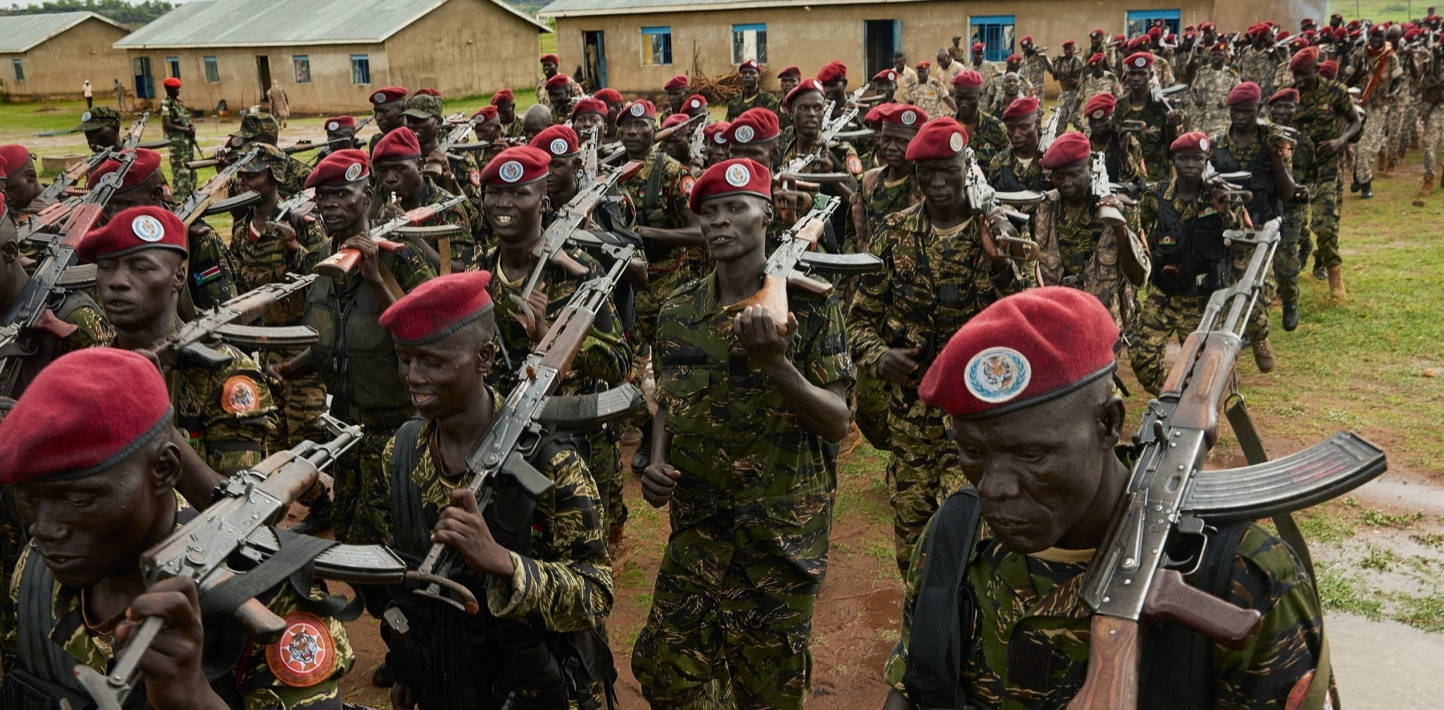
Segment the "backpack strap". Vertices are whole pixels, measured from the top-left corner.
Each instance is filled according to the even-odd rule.
[[[981,507],[976,489],[969,486],[950,496],[937,511],[926,534],[919,543],[924,556],[912,618],[929,620],[925,625],[913,624],[906,652],[907,665],[903,680],[910,702],[921,708],[964,707],[966,699],[958,682],[972,642],[974,608],[970,597],[963,589],[981,515]]]
[[[18,599],[18,656],[21,667],[42,679],[78,693],[83,691],[75,680],[74,671],[77,661],[51,639],[49,633],[54,624],[52,603],[54,598],[55,580],[49,569],[38,556],[26,553],[21,574]]]
[[[429,529],[425,524],[418,490],[411,480],[411,475],[417,464],[416,452],[423,420],[417,416],[406,421],[396,432],[390,471],[393,537],[399,549],[423,555],[429,547]]]

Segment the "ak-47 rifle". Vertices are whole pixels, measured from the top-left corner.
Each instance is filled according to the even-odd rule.
[[[452,127],[445,137],[438,142],[438,150],[449,157],[457,158],[460,156],[453,156],[449,153],[459,144],[468,139],[474,127],[486,119],[479,114],[469,119],[454,123],[449,123]]]
[[[1202,471],[1207,454],[1218,438],[1218,412],[1234,387],[1234,369],[1242,344],[1242,333],[1258,300],[1279,241],[1280,217],[1256,231],[1226,230],[1225,240],[1254,246],[1250,261],[1234,285],[1217,290],[1210,297],[1199,327],[1189,336],[1158,397],[1149,403],[1135,441],[1144,446],[1131,472],[1120,509],[1084,576],[1080,595],[1093,610],[1087,680],[1068,708],[1075,710],[1132,710],[1138,703],[1139,620],[1165,620],[1178,623],[1215,642],[1234,648],[1244,647],[1262,620],[1258,611],[1242,609],[1184,583],[1181,575],[1200,564],[1211,527],[1289,513],[1340,495],[1376,477],[1386,469],[1385,453],[1357,435],[1341,432],[1305,450],[1279,460],[1231,470]]]
[[[781,236],[781,245],[769,256],[764,268],[764,285],[747,301],[748,305],[757,305],[767,311],[782,335],[789,334],[787,286],[794,285],[825,297],[833,288],[833,284],[804,275],[802,270],[847,275],[879,270],[883,264],[879,258],[869,253],[839,254],[822,254],[815,251],[827,224],[842,199],[819,194],[811,210]]]
[[[184,361],[212,368],[221,367],[231,362],[231,355],[209,346],[220,340],[250,350],[284,347],[304,347],[317,342],[317,333],[308,326],[261,326],[251,325],[269,306],[309,287],[319,277],[314,274],[307,275],[289,274],[287,280],[263,285],[235,297],[209,311],[202,312],[194,319],[160,341],[154,351],[162,362]]]
[[[1031,206],[1042,200],[1044,195],[1033,191],[998,192],[988,183],[972,148],[966,148],[964,190],[971,208],[977,214],[986,251],[991,251],[1005,255],[1016,279],[1023,276],[1018,262],[1036,261],[1040,252],[1037,242],[1019,235],[1017,228],[1027,223],[1029,216],[1011,208],[1015,206]]]
[[[36,199],[38,203],[49,203],[56,200],[83,177],[87,176],[113,155],[114,151],[110,149],[102,149],[83,160],[72,164],[44,189]],[[46,210],[41,212],[38,217],[58,205],[53,204]],[[29,222],[35,222],[34,218]]]
[[[653,142],[654,146],[663,142],[678,132],[691,129],[705,118],[706,114],[700,113],[689,117],[686,121],[658,131],[654,135]],[[604,164],[612,164],[626,156],[626,147],[621,147],[603,157],[600,162]]]
[[[271,221],[279,222],[294,216],[300,217],[309,221],[314,219],[309,214],[315,209],[314,194],[314,188],[307,188],[277,205],[276,213]]]
[[[548,263],[555,263],[576,277],[587,274],[588,269],[567,254],[565,246],[575,233],[583,228],[595,209],[605,201],[608,193],[618,183],[635,175],[643,166],[642,161],[631,161],[607,172],[604,176],[578,191],[574,197],[563,206],[560,216],[549,225],[534,250],[537,262],[525,281],[519,296],[525,300],[537,284]]]
[[[457,195],[439,202],[414,208],[397,217],[370,230],[369,235],[376,240],[381,248],[392,252],[400,250],[404,245],[384,238],[390,234],[400,232],[408,236],[453,235],[461,229],[454,225],[440,225],[432,227],[417,227],[422,223],[466,201],[466,196]],[[317,273],[333,278],[340,278],[354,270],[360,262],[361,254],[356,249],[342,248],[315,266]]]
[[[582,156],[582,172],[579,178],[579,183],[583,190],[598,179],[600,166],[599,149],[600,137],[600,129],[596,127],[579,132],[583,142],[579,150]]]
[[[1052,114],[1049,119],[1044,125],[1043,132],[1039,139],[1038,154],[1040,155],[1046,152],[1058,135],[1062,113],[1058,107],[1055,107]]]
[[[139,146],[149,117],[149,111],[141,113],[128,129],[121,146],[121,150],[132,150]]]
[[[233,617],[253,636],[272,639],[284,630],[285,622],[254,597],[314,560],[316,574],[337,566],[355,568],[361,579],[403,577],[404,563],[382,546],[346,546],[345,554],[333,555],[330,565],[321,562],[335,542],[285,533],[277,547],[277,535],[268,527],[285,514],[290,504],[315,486],[322,470],[362,439],[362,429],[324,415],[320,418],[332,439],[324,443],[305,441],[290,450],[275,453],[253,468],[236,473],[216,491],[220,498],[188,523],[143,553],[139,561],[147,586],[168,578],[185,577],[196,581],[203,611],[209,617]],[[147,617],[120,652],[107,675],[83,665],[76,665],[75,677],[101,710],[120,710],[139,678],[141,660],[164,625],[160,617]],[[270,557],[271,570],[264,565],[240,573],[227,564],[237,552],[253,560]],[[249,549],[253,539],[272,548],[265,552]],[[367,574],[363,565],[372,565],[375,571]]]
[[[518,383],[509,395],[482,441],[468,456],[466,466],[470,476],[466,486],[477,498],[479,508],[483,510],[488,506],[493,485],[500,476],[510,476],[534,497],[544,493],[554,485],[526,460],[538,450],[544,435],[539,419],[547,404],[548,396],[569,371],[597,315],[605,305],[628,265],[636,246],[627,246],[606,273],[589,280],[580,286],[539,343],[518,370]],[[415,593],[437,599],[471,614],[478,613],[480,606],[472,593],[449,580],[450,572],[461,562],[457,552],[438,542],[433,545],[419,567],[409,578],[421,583]],[[459,597],[454,598],[442,592],[443,586],[455,591]]]
[[[187,167],[192,170],[215,166],[224,163],[238,162],[234,157],[235,153],[245,147],[247,141],[237,136],[233,136],[222,145],[211,158],[187,162]],[[277,149],[288,155],[319,149],[328,146],[329,142],[312,142],[308,139],[286,146],[278,146]]]
[[[219,201],[222,193],[226,191],[232,178],[239,172],[243,165],[255,157],[260,151],[259,146],[253,146],[237,160],[231,162],[187,198],[175,212],[188,227],[203,215],[209,206]],[[260,195],[248,191],[231,199],[229,207],[238,207],[258,200]]]

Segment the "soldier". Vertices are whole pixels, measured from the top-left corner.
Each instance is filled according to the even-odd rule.
[[[1078,695],[1090,664],[1090,612],[1080,596],[1080,581],[1124,497],[1131,467],[1113,447],[1120,442],[1126,412],[1109,379],[1116,368],[1114,346],[1119,336],[1106,310],[1093,299],[1072,289],[1042,288],[1006,298],[980,313],[955,334],[922,383],[921,400],[952,414],[952,431],[963,474],[977,489],[950,499],[930,523],[907,579],[899,640],[886,664],[885,680],[892,688],[885,709],[977,705],[1062,708]],[[1201,563],[1219,580],[1223,599],[1263,615],[1261,630],[1242,651],[1200,641],[1189,632],[1173,643],[1145,632],[1141,652],[1124,663],[1141,661],[1140,707],[1175,707],[1182,703],[1247,708],[1324,708],[1330,682],[1320,613],[1306,567],[1288,545],[1255,523],[1242,523],[1241,537],[1213,537],[1241,542],[1208,546]],[[974,543],[951,560],[931,559],[929,547],[962,538]],[[1182,672],[1194,682],[1173,684],[1168,664],[1196,664]],[[955,668],[921,656],[921,648],[957,661]],[[1006,380],[981,374],[984,367],[1002,369],[1015,376]],[[988,524],[976,535],[970,533],[980,518]],[[925,598],[942,598],[941,605],[929,607]]]
[[[983,240],[977,206],[969,205],[964,190],[966,133],[952,118],[931,119],[910,142],[905,158],[915,163],[916,177],[924,198],[920,204],[886,217],[872,239],[871,252],[883,261],[883,269],[860,276],[857,296],[848,319],[848,337],[853,358],[863,373],[888,381],[891,448],[886,473],[891,507],[894,513],[896,563],[905,573],[912,547],[942,497],[964,484],[954,476],[957,455],[947,441],[942,411],[925,407],[916,397],[917,378],[938,352],[945,337],[1002,294],[1017,291],[1030,285],[1014,276],[1005,256]]]
[[[228,144],[228,158],[238,155],[253,143],[276,147],[278,142],[279,123],[273,116],[264,112],[252,112],[242,115],[238,132],[231,134]],[[285,176],[279,187],[283,197],[289,197],[302,191],[302,185],[310,170],[309,166],[283,152],[284,160],[280,168],[281,173]],[[232,182],[232,194],[238,192]]]
[[[0,158],[6,165],[6,179],[4,183],[4,192],[11,218],[18,224],[23,224],[28,217],[39,212],[53,203],[38,199],[44,189],[38,180],[34,157],[24,146],[16,144],[0,145]]]
[[[1265,82],[1272,83],[1274,65],[1273,52],[1273,36],[1268,25],[1261,23],[1250,28],[1245,35],[1250,43],[1240,51],[1237,62],[1240,76],[1243,80],[1252,80],[1264,87]]]
[[[896,83],[899,91],[906,97],[918,82],[918,76],[916,71],[908,65],[907,58],[903,52],[898,51],[893,54],[892,68],[896,73]]]
[[[0,483],[13,488],[18,508],[33,536],[8,589],[15,616],[0,621],[5,631],[5,707],[85,707],[93,705],[68,668],[73,665],[109,673],[120,648],[137,637],[142,619],[157,617],[164,623],[139,662],[140,683],[131,702],[160,710],[227,707],[341,708],[339,682],[355,662],[344,628],[325,606],[330,600],[314,586],[304,595],[285,582],[257,594],[269,611],[286,623],[277,639],[252,637],[239,628],[206,635],[195,582],[182,576],[147,585],[140,563],[142,553],[174,532],[190,507],[176,505],[185,457],[171,425],[174,408],[163,377],[146,357],[120,350],[97,348],[68,354],[48,367],[0,425]],[[176,231],[174,244],[182,244],[183,232]]]
[[[122,148],[123,140],[121,136],[120,116],[117,110],[103,106],[89,109],[81,115],[81,122],[75,130],[85,133],[86,143],[94,153],[109,149],[118,151]]]
[[[951,86],[953,80],[958,74],[967,69],[961,61],[955,60],[948,49],[939,49],[936,56],[937,64],[932,74],[946,87]]]
[[[1139,184],[1147,182],[1140,146],[1134,134],[1116,132],[1111,119],[1116,109],[1116,98],[1110,93],[1101,93],[1091,97],[1082,110],[1086,120],[1091,150],[1102,153],[1110,182]]]
[[[666,95],[667,103],[665,107],[669,114],[682,112],[683,101],[691,93],[689,78],[683,73],[672,77],[665,82],[663,88]]]
[[[374,122],[379,132],[369,139],[368,152],[373,149],[382,136],[396,128],[406,126],[403,114],[406,109],[409,92],[403,87],[392,86],[383,88],[372,93],[369,99],[372,105]]]
[[[730,158],[748,158],[767,166],[776,165],[781,152],[779,143],[781,131],[776,115],[769,117],[758,111],[749,110],[730,123],[726,132],[726,137]]]
[[[874,96],[881,97],[881,104],[892,103],[897,100],[898,85],[897,83],[899,76],[895,69],[887,68],[876,73],[869,82]]]
[[[551,119],[554,124],[564,123],[570,115],[573,98],[570,94],[570,86],[573,82],[566,74],[556,74],[546,80],[543,87],[548,97],[547,105],[551,110]]]
[[[490,104],[498,109],[498,118],[501,128],[501,137],[510,139],[522,137],[522,122],[515,112],[515,100],[512,90],[508,88],[502,88],[495,93],[490,100]]]
[[[1295,86],[1300,93],[1299,109],[1294,122],[1302,134],[1313,142],[1315,151],[1315,183],[1311,185],[1311,229],[1317,238],[1315,278],[1328,278],[1332,298],[1341,302],[1346,296],[1340,266],[1342,262],[1338,247],[1338,227],[1342,187],[1338,161],[1347,148],[1349,140],[1360,131],[1361,123],[1347,92],[1341,84],[1320,75],[1317,47],[1308,47],[1294,54],[1290,64]]]
[[[319,342],[293,360],[271,367],[273,375],[285,381],[316,371],[325,381],[333,417],[364,426],[364,435],[360,443],[337,461],[333,469],[334,527],[336,540],[365,542],[379,542],[383,511],[367,502],[386,499],[386,475],[379,455],[396,428],[413,414],[412,404],[398,375],[396,357],[389,334],[376,322],[381,312],[402,295],[436,274],[418,251],[404,244],[393,252],[369,235],[369,202],[374,199],[370,176],[370,162],[360,150],[341,150],[321,161],[306,182],[306,188],[315,188],[315,201],[332,251],[349,248],[360,257],[354,269],[341,277],[320,276],[307,293],[304,320],[319,333]]]
[[[1041,157],[1040,138],[1041,129],[1040,102],[1036,97],[1028,96],[1014,100],[1003,113],[1003,123],[1008,135],[1009,145],[1001,152],[995,155],[984,170],[989,184],[997,190],[1008,191],[1030,190],[1041,193],[1051,188],[1037,160]]]
[[[1209,136],[1217,136],[1229,126],[1229,113],[1224,101],[1240,82],[1238,72],[1227,65],[1227,43],[1219,42],[1209,49],[1209,63],[1197,69],[1189,88],[1195,109],[1189,113],[1189,130],[1202,132]]]
[[[726,121],[732,121],[749,108],[761,107],[780,114],[778,99],[774,94],[760,90],[760,69],[756,59],[747,59],[738,66],[738,73],[742,91],[727,102]]]
[[[917,65],[917,82],[911,90],[908,103],[914,104],[930,116],[955,115],[957,109],[952,99],[950,86],[931,74],[931,64],[925,61]]]
[[[1062,44],[1063,56],[1052,62],[1048,68],[1049,71],[1060,84],[1060,91],[1057,102],[1057,109],[1061,114],[1058,125],[1065,127],[1074,123],[1078,118],[1083,100],[1093,94],[1085,94],[1080,92],[1084,67],[1082,59],[1076,55],[1076,46],[1074,40],[1067,40]]]
[[[558,75],[559,57],[553,53],[541,55],[540,60],[543,75],[537,86],[536,95],[538,103],[548,108],[552,108],[553,95],[547,91],[546,83]],[[566,89],[564,96],[571,98],[578,98],[584,95],[582,87],[576,82],[568,77]]]
[[[816,78],[805,80],[784,99],[784,106],[792,116],[793,141],[783,147],[779,164],[786,166],[792,159],[815,154],[815,159],[802,170],[802,174],[843,172],[846,180],[828,183],[820,186],[823,193],[846,200],[857,188],[856,180],[863,172],[862,162],[856,149],[848,141],[837,141],[823,146],[822,131],[826,122],[824,97],[829,86],[846,88],[846,78],[836,78],[838,70],[824,67],[834,79],[831,85]],[[846,210],[837,210],[831,222],[834,233],[833,243],[817,247],[832,252],[852,252],[856,236]]]
[[[1301,266],[1300,239],[1309,225],[1309,185],[1316,184],[1315,148],[1311,140],[1300,139],[1292,148],[1291,169],[1295,184],[1294,192],[1284,198],[1285,216],[1281,229],[1280,242],[1275,254],[1275,275],[1282,304],[1282,325],[1286,331],[1292,331],[1297,327],[1299,315],[1298,308],[1299,291],[1297,281]],[[1291,87],[1278,90],[1268,101],[1271,124],[1292,128],[1298,108],[1298,90]]]
[[[607,134],[610,129],[608,118],[609,109],[606,103],[598,99],[592,98],[581,98],[574,103],[570,119],[571,127],[582,137],[593,135],[599,144],[607,140]]]
[[[519,138],[527,142],[533,139],[540,132],[552,124],[552,118],[550,110],[547,106],[540,104],[533,104],[523,115],[521,122],[521,134]]]
[[[970,142],[980,165],[988,165],[993,157],[1005,149],[1008,144],[1007,132],[1001,121],[993,115],[981,109],[983,78],[977,71],[969,69],[959,73],[953,80],[953,98],[957,111],[956,119],[970,135]]]
[[[1394,50],[1385,40],[1383,25],[1375,25],[1369,29],[1369,40],[1364,51],[1356,56],[1350,68],[1352,72],[1351,86],[1362,90],[1360,101],[1370,120],[1364,122],[1357,152],[1350,191],[1360,193],[1361,199],[1369,199],[1373,197],[1372,184],[1376,164],[1381,167],[1387,162],[1386,133],[1389,126],[1389,112],[1397,97],[1403,74],[1399,59]]]
[[[96,285],[100,303],[115,331],[114,345],[128,350],[154,349],[181,324],[175,310],[186,279],[186,226],[164,207],[152,206],[125,209],[84,237],[76,252],[83,261],[96,263]],[[259,463],[276,425],[276,410],[260,369],[250,357],[228,344],[213,345],[232,359],[227,365],[211,367],[180,361],[162,363],[174,409],[175,425],[185,433],[191,447],[213,469],[227,475]]]
[[[605,88],[596,92],[592,98],[605,103],[607,121],[605,139],[607,143],[613,143],[619,141],[617,125],[617,120],[626,103],[620,92],[611,88]]]
[[[1436,161],[1444,144],[1444,107],[1444,74],[1444,57],[1434,50],[1425,65],[1421,76],[1420,95],[1423,126],[1420,143],[1423,156],[1423,179],[1415,205],[1423,207],[1423,202],[1432,192],[1436,183]]]
[[[779,71],[777,75],[779,85],[780,95],[784,96],[792,90],[800,82],[801,77],[799,68],[795,66],[788,66]],[[785,111],[779,118],[786,117]]]
[[[1090,98],[1102,93],[1108,93],[1116,98],[1122,94],[1122,86],[1117,77],[1106,68],[1106,62],[1103,54],[1095,52],[1088,59],[1086,63],[1086,70],[1083,76],[1080,91],[1081,96]]]
[[[352,148],[358,148],[362,145],[355,137],[357,126],[355,118],[349,115],[342,115],[327,119],[324,125],[328,144],[317,153],[317,160],[326,156],[337,150]]]
[[[658,148],[684,166],[688,173],[695,176],[697,172],[697,166],[693,165],[691,153],[691,133],[684,131],[676,131],[659,143]],[[685,114],[677,113],[669,116],[660,123],[659,130],[673,129],[686,123],[689,117]]]
[[[730,121],[717,121],[706,124],[703,128],[704,154],[704,169],[729,158],[729,145],[727,141],[727,131],[730,126]]]
[[[1150,89],[1150,70],[1154,62],[1154,55],[1147,52],[1137,52],[1127,57],[1124,62],[1126,69],[1122,77],[1126,93],[1121,99],[1113,119],[1116,130],[1136,132],[1138,137],[1148,175],[1156,179],[1169,175],[1169,146],[1180,131],[1183,120],[1182,113],[1152,96]]]
[[[375,202],[373,220],[384,222],[413,209],[452,199],[456,195],[441,188],[421,166],[423,148],[410,127],[389,132],[374,148],[371,167],[376,177],[376,185],[386,197]],[[481,221],[474,205],[466,200],[413,226],[455,225],[461,229],[460,233],[445,237],[408,240],[425,259],[432,269],[442,274],[466,270],[475,267],[478,251],[475,227]]]
[[[162,83],[167,96],[161,102],[159,109],[165,136],[169,142],[169,156],[175,197],[180,200],[186,199],[195,188],[196,174],[187,164],[194,159],[192,148],[195,144],[195,128],[190,119],[189,113],[179,96],[181,81],[175,77],[167,77]]]
[[[1009,71],[1017,71],[1029,87],[1028,95],[1037,95],[1041,100],[1044,90],[1045,73],[1051,68],[1045,52],[1046,48],[1041,51],[1034,44],[1032,36],[1025,36],[1018,41],[1022,51],[1021,60],[1017,68],[1009,67]]]
[[[1016,72],[1008,71],[997,78],[995,82],[994,104],[990,112],[1001,119],[1009,106],[1017,99],[1027,97],[1024,87],[1024,81]]]
[[[785,329],[765,307],[746,305],[762,288],[767,224],[773,216],[770,170],[753,160],[733,159],[709,168],[695,186],[689,206],[700,215],[714,271],[674,293],[662,308],[656,354],[658,409],[653,425],[653,462],[643,474],[643,495],[652,506],[670,505],[671,536],[664,551],[647,621],[633,649],[632,666],[646,700],[655,707],[801,708],[809,695],[811,617],[825,572],[835,479],[828,449],[848,432],[847,394],[855,372],[845,346],[843,315],[836,298],[789,288]]]

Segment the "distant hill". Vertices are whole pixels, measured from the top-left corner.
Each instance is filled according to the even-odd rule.
[[[14,3],[7,9],[0,9],[0,15],[22,15],[82,11],[94,12],[132,28],[137,28],[159,17],[174,8],[174,4],[160,0],[147,0],[143,2],[133,3],[122,0],[48,0],[42,3],[30,6],[22,6]]]

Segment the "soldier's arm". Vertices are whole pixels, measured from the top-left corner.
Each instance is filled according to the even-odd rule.
[[[81,349],[106,345],[113,341],[115,335],[114,330],[98,307],[87,296],[85,304],[75,308],[65,317],[65,321],[77,326],[77,330],[68,339],[68,348]]]
[[[341,681],[355,664],[355,654],[344,625],[333,617],[309,612],[288,584],[266,606],[288,623],[282,637],[264,647],[258,642],[234,677],[245,708],[283,708],[287,710],[331,710],[341,707]],[[310,599],[320,599],[325,590],[315,585],[310,591]],[[308,663],[307,658],[314,658],[315,663]]]
[[[189,264],[192,291],[198,308],[212,308],[233,298],[236,294],[235,270],[229,254],[216,232],[207,225],[199,221],[191,225],[188,236],[190,245]]]
[[[892,281],[895,275],[892,257],[895,248],[891,243],[895,236],[890,228],[891,220],[886,218],[873,237],[870,246],[870,251],[882,260],[883,268],[859,275],[857,290],[846,323],[848,340],[854,365],[867,373],[876,373],[877,363],[891,346],[882,338],[882,330],[889,316],[890,306],[898,305],[893,294]]]
[[[847,401],[847,388],[854,378],[852,365],[847,355],[842,317],[834,296],[830,296],[821,313],[814,315],[802,311],[802,321],[798,320],[798,310],[788,314],[790,332],[788,336],[779,335],[777,324],[761,306],[750,306],[737,317],[734,328],[751,360],[775,385],[784,402],[807,430],[830,441],[839,441],[846,435],[850,418]],[[798,349],[806,374],[787,356],[790,344],[799,338]]]
[[[249,356],[231,347],[232,363],[212,377],[213,386],[205,393],[211,398],[204,408],[206,464],[226,476],[258,464],[264,456],[266,442],[276,429],[277,409],[259,368]]]

